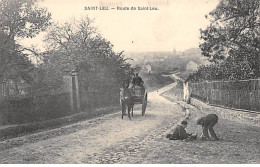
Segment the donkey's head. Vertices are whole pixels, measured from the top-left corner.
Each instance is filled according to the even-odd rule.
[[[126,88],[124,94],[125,99],[129,99],[132,98],[132,93],[130,89]]]
[[[132,94],[131,89],[127,88],[121,88],[120,91],[120,97],[122,100],[131,99],[132,98]]]

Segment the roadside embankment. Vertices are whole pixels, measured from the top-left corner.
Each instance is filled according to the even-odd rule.
[[[222,118],[227,119],[233,121],[239,121],[239,122],[255,126],[260,126],[260,112],[259,114],[243,111],[236,110],[219,107],[215,106],[211,106],[196,99],[192,98],[191,97],[190,104],[195,106],[196,108],[200,110],[204,113],[214,113],[221,116]]]
[[[187,103],[181,100],[184,98],[180,97],[184,95],[180,93],[182,89],[177,88],[179,87],[175,87],[172,89],[162,94],[162,96],[163,96],[169,100],[177,103],[186,109],[194,109],[194,107],[199,110],[203,113],[207,114],[208,113],[214,113],[220,116],[224,119],[235,121],[254,126],[260,126],[260,112],[259,114],[250,112],[251,111],[245,111],[232,109],[215,106],[212,106],[193,98],[191,98],[190,103],[191,104],[187,104]]]
[[[94,118],[109,114],[110,113],[114,113],[119,111],[120,110],[118,106],[112,106],[108,107],[97,109],[90,113],[85,111],[65,117],[54,119],[44,121],[40,122],[26,124],[14,125],[1,128],[0,129],[0,141],[2,141],[8,139],[33,133],[42,131],[44,130],[57,128],[63,126],[72,124],[77,122]]]

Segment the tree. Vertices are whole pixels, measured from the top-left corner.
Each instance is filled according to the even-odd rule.
[[[222,67],[225,66],[226,72],[225,70],[226,75],[224,75],[222,79],[246,79],[260,77],[260,54],[259,56],[260,48],[260,4],[259,0],[221,0],[216,9],[209,13],[209,18],[211,22],[209,26],[205,30],[201,30],[201,38],[204,42],[200,46],[203,55],[209,57],[211,61]],[[245,64],[247,67],[243,68]]]
[[[46,9],[40,8],[36,5],[38,0],[2,0],[0,3],[0,16],[1,20],[0,23],[1,31],[3,31],[7,34],[7,38],[3,41],[11,40],[17,37],[27,38],[30,37],[30,38],[34,37],[42,31],[46,29],[50,23],[51,22],[49,22],[51,14],[46,11]]]
[[[91,86],[94,89],[112,89],[112,87],[116,89],[127,76],[126,72],[130,69],[130,65],[126,63],[123,57],[123,52],[117,53],[113,52],[113,46],[108,40],[104,39],[101,35],[96,32],[96,28],[91,24],[95,21],[87,17],[78,20],[73,20],[72,22],[68,22],[64,24],[54,24],[50,30],[45,38],[46,43],[47,41],[48,54],[44,58],[44,64],[46,67],[46,69],[51,69],[53,76],[55,75],[57,79],[57,85],[66,71],[77,70],[80,76],[80,81],[87,89]]]
[[[0,46],[0,83],[4,80],[8,80],[12,79],[16,84],[20,78],[29,83],[32,79],[30,76],[30,72],[33,71],[34,66],[27,56],[27,55],[23,53],[24,47],[19,44],[18,39],[21,38],[31,38],[47,28],[50,23],[50,14],[45,9],[37,7],[37,0],[2,0],[0,3],[0,39],[1,37]],[[18,90],[15,91],[18,92]]]
[[[0,34],[1,40],[0,44],[1,54],[1,65],[0,78],[2,78],[7,69],[11,68],[20,63],[16,61],[16,56],[25,54],[21,53],[22,47],[17,41],[18,38],[28,38],[28,37],[32,38],[40,32],[46,29],[49,24],[50,14],[46,10],[42,8],[38,8],[36,4],[37,0],[2,0],[0,3]]]

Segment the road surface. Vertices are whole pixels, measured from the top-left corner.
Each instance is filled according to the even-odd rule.
[[[219,123],[215,128],[218,135],[220,135],[220,141],[199,141],[201,140],[187,142],[179,141],[171,141],[165,138],[166,134],[178,123],[183,119],[184,111],[182,107],[175,102],[170,101],[160,95],[176,85],[177,84],[173,83],[157,91],[152,92],[148,94],[148,105],[144,117],[141,113],[141,105],[136,105],[134,111],[134,117],[131,122],[126,116],[122,120],[120,111],[105,116],[55,129],[42,132],[0,142],[0,163],[73,163],[80,163],[95,164],[104,163],[109,164],[117,163],[122,164],[145,163],[165,163],[169,164],[176,163],[260,163],[259,142],[259,136],[260,132],[259,127],[254,127],[238,122],[231,122],[220,119]],[[189,123],[187,131],[197,133],[201,133],[201,127],[195,126],[195,120],[204,114],[197,110],[191,107],[191,115],[187,122]]]

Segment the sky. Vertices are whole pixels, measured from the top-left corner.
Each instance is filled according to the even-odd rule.
[[[131,52],[173,51],[171,50],[175,49],[178,51],[183,51],[190,48],[198,48],[200,40],[199,39],[199,28],[205,28],[209,23],[205,16],[217,6],[219,0],[44,0],[38,4],[46,8],[52,15],[52,21],[62,23],[73,18],[79,19],[87,15],[91,18],[95,18],[94,26],[96,26],[99,33],[114,45],[114,50],[118,52],[122,51]],[[44,34],[42,33],[34,39],[22,41],[26,45],[37,44],[40,49],[42,45],[42,38]],[[111,10],[83,10],[87,7],[109,7]],[[117,10],[116,7],[135,7],[137,10]],[[160,10],[138,10],[138,7],[155,7]]]

